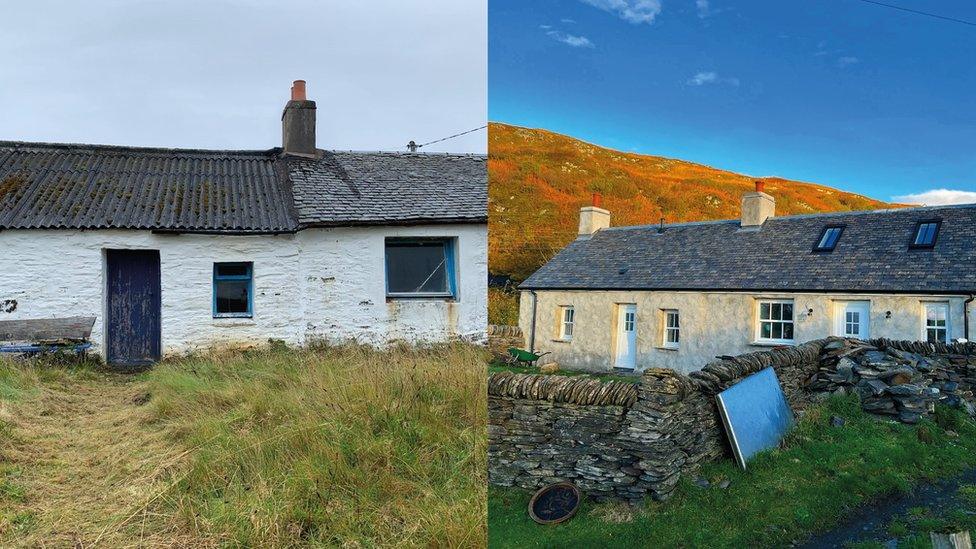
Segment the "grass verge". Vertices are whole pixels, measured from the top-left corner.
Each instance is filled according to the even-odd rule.
[[[848,510],[885,495],[905,491],[921,480],[949,477],[976,465],[976,425],[953,410],[940,410],[939,423],[927,419],[915,427],[878,420],[861,411],[856,398],[836,398],[807,411],[787,437],[783,448],[758,455],[743,472],[729,460],[705,465],[700,474],[712,483],[710,488],[699,488],[686,475],[672,500],[664,503],[650,502],[636,508],[621,504],[585,502],[578,515],[566,524],[546,528],[535,524],[525,515],[529,494],[521,490],[494,488],[489,489],[489,537],[491,547],[572,547],[591,546],[618,547],[735,547],[784,546],[841,522]],[[847,419],[843,427],[831,427],[829,419],[833,414]],[[731,482],[726,490],[715,486],[724,479]]]

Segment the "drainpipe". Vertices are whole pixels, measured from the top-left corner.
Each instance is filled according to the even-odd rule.
[[[964,337],[971,342],[970,335],[968,305],[976,298],[976,294],[970,294],[968,299],[964,300]]]
[[[530,327],[529,352],[534,354],[535,349],[534,349],[536,329],[537,303],[537,293],[533,290],[528,291],[532,297],[533,302],[532,305],[532,317]]]

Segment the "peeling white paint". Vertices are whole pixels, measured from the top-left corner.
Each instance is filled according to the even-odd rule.
[[[97,316],[91,339],[97,351],[104,351],[104,249],[154,249],[160,251],[162,302],[162,343],[165,356],[216,346],[247,346],[266,343],[270,337],[298,346],[314,338],[337,342],[353,340],[378,346],[396,340],[415,342],[461,338],[484,341],[487,324],[487,227],[482,224],[309,229],[293,235],[263,236],[164,235],[143,231],[104,230],[92,231],[11,230],[0,232],[0,301],[17,300],[16,310],[0,314],[0,319],[48,318],[70,316]],[[424,237],[437,236],[457,238],[458,301],[432,300],[387,301],[385,287],[384,239],[389,236]],[[212,318],[212,276],[213,262],[244,262],[254,263],[254,318]]]

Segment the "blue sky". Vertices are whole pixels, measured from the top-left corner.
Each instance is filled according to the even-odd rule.
[[[773,175],[825,184],[885,200],[904,199],[931,204],[976,200],[976,27],[910,14],[856,0],[789,1],[665,0],[493,0],[489,1],[489,120],[549,129],[612,148],[678,158],[757,176]],[[900,6],[976,21],[976,2],[965,0],[885,0]]]

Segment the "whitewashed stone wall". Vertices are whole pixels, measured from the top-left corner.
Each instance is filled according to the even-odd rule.
[[[949,339],[964,337],[963,298],[955,296],[810,294],[776,293],[757,294],[716,292],[538,291],[535,343],[535,350],[552,352],[542,362],[554,361],[567,368],[600,371],[612,369],[615,343],[617,303],[634,303],[637,307],[637,370],[653,367],[668,368],[683,373],[693,372],[719,355],[737,355],[764,349],[769,345],[755,343],[756,299],[793,299],[795,314],[795,342],[801,343],[834,335],[834,306],[837,301],[870,301],[870,337],[913,341],[923,339],[923,303],[931,301],[949,303]],[[679,350],[663,348],[663,309],[679,309],[681,325]],[[559,341],[559,307],[571,305],[576,309],[573,341]],[[528,345],[532,323],[532,297],[528,291],[522,291],[520,303],[520,325]],[[970,306],[970,321],[976,321],[974,317]]]
[[[302,260],[301,281],[304,287],[302,304],[306,321],[304,329],[308,337],[320,337],[335,341],[354,337],[360,341],[378,344],[390,340],[441,340],[456,336],[479,341],[485,341],[487,326],[487,231],[485,225],[444,225],[371,228],[346,228],[306,230],[297,234]],[[458,300],[426,299],[386,300],[384,242],[386,237],[457,237],[456,261],[457,267]]]
[[[143,231],[52,231],[18,230],[0,231],[0,305],[0,319],[39,318],[80,315],[97,316],[91,339],[100,352],[104,343],[105,249],[156,249],[161,253],[162,337],[164,355],[180,354],[203,348],[261,344],[274,337],[299,346],[312,338],[380,344],[399,339],[411,341],[440,340],[456,337],[483,341],[487,324],[487,246],[485,225],[445,225],[435,226],[311,229],[292,235],[264,236],[164,235]],[[458,301],[437,300],[386,301],[385,289],[384,240],[388,236],[444,236],[457,237]],[[212,276],[213,262],[254,262],[254,317],[249,319],[212,318]]]

